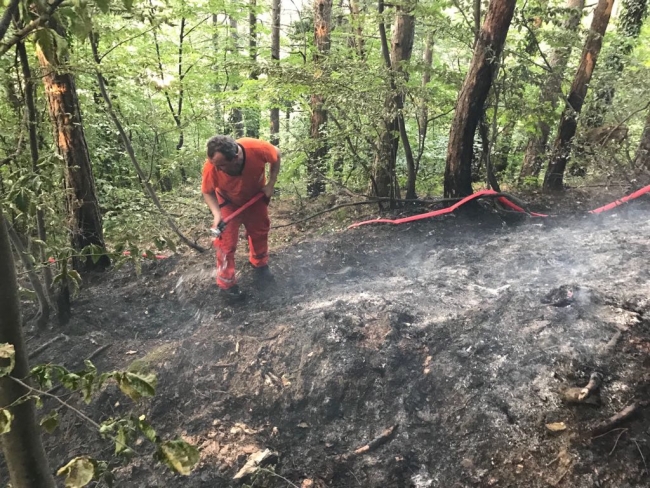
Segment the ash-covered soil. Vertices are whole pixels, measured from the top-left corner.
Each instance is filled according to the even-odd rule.
[[[159,379],[156,397],[137,406],[110,386],[84,410],[97,421],[132,410],[145,413],[161,434],[183,436],[201,447],[201,464],[187,479],[153,466],[149,458],[135,458],[116,469],[118,487],[238,487],[233,477],[252,453],[268,448],[279,455],[274,469],[246,482],[255,486],[346,487],[631,487],[650,486],[650,415],[643,411],[596,439],[591,428],[635,401],[648,400],[650,372],[650,206],[643,201],[602,216],[523,221],[509,226],[492,214],[480,218],[452,217],[395,227],[369,226],[288,245],[272,254],[271,263],[277,282],[269,291],[257,292],[250,285],[250,269],[239,261],[242,287],[253,293],[243,305],[227,306],[217,299],[212,256],[184,255],[145,265],[139,278],[129,269],[90,278],[75,303],[73,322],[63,331],[70,339],[55,343],[31,362],[53,361],[76,367],[102,344],[112,346],[94,360],[99,369],[127,368],[134,363],[154,368]],[[73,456],[87,453],[110,460],[114,448],[69,413],[64,413],[60,429],[46,439],[53,470]],[[566,388],[585,386],[594,371],[603,374],[601,391],[584,404],[567,404],[563,398]],[[353,453],[393,426],[393,433],[366,452]],[[30,340],[32,349],[61,331]],[[567,429],[552,433],[546,425],[562,422]]]

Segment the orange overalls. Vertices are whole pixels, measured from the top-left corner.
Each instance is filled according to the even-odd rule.
[[[215,193],[219,202],[222,219],[231,214],[257,194],[266,183],[265,176],[265,163],[273,165],[278,163],[278,150],[272,145],[264,141],[250,138],[241,138],[236,141],[243,148],[244,160],[241,175],[232,176],[218,170],[208,161],[204,164],[202,175],[202,193]],[[249,261],[255,267],[265,266],[268,262],[268,235],[270,224],[266,199],[262,198],[227,224],[219,239],[215,240],[217,268],[216,282],[220,288],[227,289],[236,284],[235,269],[235,254],[241,223],[245,227],[249,244]]]

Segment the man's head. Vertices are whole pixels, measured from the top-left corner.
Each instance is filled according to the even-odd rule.
[[[223,135],[218,135],[209,139],[207,143],[207,155],[208,159],[217,169],[225,172],[228,174],[235,175],[239,173],[241,162],[239,156],[239,146],[232,137]]]

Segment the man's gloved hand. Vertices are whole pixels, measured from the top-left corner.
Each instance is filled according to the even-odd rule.
[[[222,233],[226,226],[226,222],[222,220],[220,220],[216,225],[216,227],[212,227],[210,230],[211,236],[214,238],[220,238]]]

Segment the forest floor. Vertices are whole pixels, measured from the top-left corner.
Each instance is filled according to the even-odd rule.
[[[270,263],[278,283],[262,293],[253,289],[242,243],[239,262],[241,287],[251,292],[246,302],[232,307],[219,301],[215,289],[213,254],[186,253],[144,265],[139,277],[129,268],[88,277],[74,304],[72,323],[29,340],[30,350],[63,331],[69,339],[57,342],[33,359],[33,364],[51,361],[78,368],[99,346],[111,345],[93,361],[100,370],[150,367],[158,374],[156,397],[136,405],[108,385],[89,406],[79,406],[97,421],[133,410],[144,413],[162,435],[184,437],[201,448],[201,463],[188,478],[153,467],[149,458],[136,458],[116,469],[118,487],[238,487],[233,477],[252,454],[267,448],[278,454],[274,468],[246,482],[257,487],[547,487],[633,487],[650,485],[650,414],[642,412],[596,438],[591,429],[636,400],[650,399],[650,201],[646,198],[598,217],[577,214],[575,193],[565,196],[572,203],[566,215],[547,220],[526,218],[507,224],[492,212],[478,216],[457,215],[400,226],[369,226],[347,231],[337,215],[324,216],[302,229],[279,229],[274,236]],[[68,411],[57,431],[45,438],[53,470],[77,454],[112,459],[114,447]],[[603,374],[602,388],[587,403],[569,404],[563,399],[566,388],[585,386],[594,371]],[[289,207],[276,205],[274,223],[290,222]],[[567,429],[553,432],[545,425],[562,422]],[[596,206],[592,197],[577,206]],[[353,453],[370,442],[368,452]],[[389,428],[390,435],[371,443]]]

